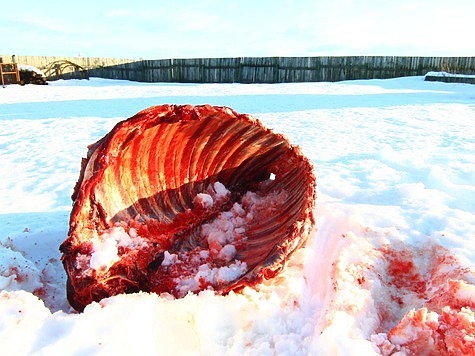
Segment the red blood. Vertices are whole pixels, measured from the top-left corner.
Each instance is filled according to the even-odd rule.
[[[412,355],[475,355],[475,286],[460,279],[471,272],[459,264],[455,256],[446,249],[438,245],[429,245],[423,248],[410,248],[394,249],[387,246],[381,250],[388,261],[387,271],[390,284],[397,288],[396,294],[390,296],[392,300],[397,302],[403,309],[415,308],[410,311],[387,332],[388,340],[379,345],[382,355],[388,355],[396,351]],[[420,259],[424,259],[428,267],[425,271],[421,266],[416,266],[416,255]],[[404,300],[420,300],[424,305],[406,305]],[[394,318],[392,315],[388,315],[386,310],[386,318]],[[413,297],[404,299],[404,295]]]
[[[403,289],[417,293],[420,298],[424,296],[426,289],[426,282],[424,277],[419,273],[419,269],[414,264],[412,251],[408,250],[400,251],[384,247],[383,252],[388,261],[388,268],[387,272],[391,283],[398,288]]]

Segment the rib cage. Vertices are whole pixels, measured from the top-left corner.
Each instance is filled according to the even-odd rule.
[[[248,269],[239,279],[215,289],[217,293],[225,293],[258,283],[264,278],[272,278],[281,270],[291,253],[304,244],[314,223],[313,210],[316,183],[312,165],[296,146],[292,146],[283,136],[265,128],[258,120],[248,115],[237,113],[227,107],[162,105],[149,108],[118,124],[103,138],[89,147],[87,158],[83,159],[81,172],[72,197],[74,203],[70,218],[69,235],[60,247],[63,263],[68,276],[68,298],[74,309],[81,310],[89,303],[113,295],[141,290],[174,293],[163,286],[157,286],[156,266],[163,257],[163,248],[156,246],[140,255],[139,261],[125,258],[115,263],[105,275],[91,274],[85,276],[79,265],[79,256],[91,254],[91,240],[116,224],[155,221],[178,249],[201,244],[195,230],[217,215],[223,206],[194,214],[193,198],[215,182],[222,182],[231,192],[231,200],[227,205],[239,200],[246,191],[255,191],[262,195],[283,190],[289,195],[280,211],[262,216],[247,227],[248,239],[243,247],[238,250],[236,258],[246,262]],[[271,174],[275,174],[275,180],[268,180]]]

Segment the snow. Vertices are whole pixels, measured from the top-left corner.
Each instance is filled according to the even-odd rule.
[[[214,190],[216,193],[218,199],[221,198],[223,198],[229,195],[230,193],[230,191],[220,182],[215,182],[213,186]]]
[[[231,192],[220,182],[216,182],[210,188],[212,195],[205,193],[198,193],[195,197],[193,201],[194,204],[206,209],[210,208],[215,204],[215,200],[220,201],[227,197]]]
[[[445,71],[439,72],[437,72],[431,71],[427,73],[426,76],[441,77],[458,77],[471,78],[475,78],[475,75],[462,74],[443,72]]]
[[[397,351],[415,353],[423,348],[444,346],[466,351],[474,349],[475,261],[475,87],[466,84],[425,82],[423,76],[381,80],[353,81],[334,83],[260,84],[149,84],[98,79],[51,82],[49,86],[8,86],[0,90],[0,305],[0,351],[1,355],[58,354],[258,354],[262,355],[387,354]],[[80,314],[73,312],[66,301],[65,278],[58,248],[67,235],[72,192],[87,145],[101,138],[119,121],[147,107],[163,103],[227,105],[242,113],[251,113],[276,132],[284,134],[313,161],[318,179],[317,226],[306,246],[294,254],[283,274],[253,289],[218,297],[211,291],[187,294],[183,299],[144,293],[115,296],[90,305]],[[119,230],[110,232],[112,238],[94,243],[99,252],[90,267],[107,268],[114,259],[119,245],[140,244],[138,235],[123,236]],[[220,271],[209,271],[207,265],[199,272],[225,281],[236,277],[242,266],[236,265]],[[234,255],[232,240],[217,236],[224,259]],[[225,187],[214,186],[216,197],[199,197],[204,205],[227,195]],[[169,254],[163,262],[176,264],[178,256]],[[234,231],[245,235],[245,227],[233,222]],[[234,218],[242,217],[242,207],[234,206]]]
[[[108,270],[114,263],[118,261],[118,253],[117,242],[113,239],[105,239],[98,241],[97,239],[93,243],[93,251],[90,260],[90,267],[97,271],[104,270]]]
[[[170,287],[169,292],[184,297],[189,292],[196,292],[202,289],[214,290],[236,280],[250,270],[245,262],[235,258],[238,253],[238,246],[247,240],[246,231],[246,224],[253,222],[263,209],[280,209],[286,201],[288,193],[284,191],[276,191],[262,196],[252,192],[245,193],[242,198],[242,203],[235,202],[229,210],[220,211],[216,217],[201,225],[199,233],[201,244],[189,250],[180,251],[176,254],[165,251],[161,266],[165,268],[163,274],[168,273],[172,275],[172,282],[176,287]],[[96,240],[93,240],[94,249],[89,266],[98,265],[93,259],[98,253],[102,264],[97,267],[108,269],[119,259],[118,251],[114,242],[117,238],[113,235],[104,237],[107,233],[100,236],[101,246],[96,250]],[[206,189],[212,194],[198,193],[193,200],[194,204],[204,208],[212,208],[215,201],[226,199],[232,193],[220,182],[216,182]],[[110,248],[105,242],[112,244]]]
[[[44,72],[39,69],[35,67],[30,65],[20,64],[18,66],[18,70],[21,71],[26,71],[33,72],[43,77],[45,77],[45,76]]]
[[[193,202],[196,205],[198,205],[204,208],[209,208],[213,206],[214,205],[214,201],[212,197],[208,194],[204,193],[198,193]]]

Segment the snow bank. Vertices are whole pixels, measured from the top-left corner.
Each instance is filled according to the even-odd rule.
[[[143,84],[109,80],[59,81],[47,86],[7,86],[0,97],[0,159],[6,169],[0,170],[0,332],[2,355],[73,353],[78,354],[237,354],[288,355],[421,353],[427,351],[469,354],[475,349],[474,339],[475,283],[474,270],[475,202],[474,86],[423,81],[422,77],[385,80],[271,85],[207,85]],[[306,247],[293,255],[284,273],[255,290],[247,288],[240,294],[217,296],[211,291],[189,293],[181,299],[144,293],[116,296],[88,306],[82,314],[73,313],[66,303],[65,276],[57,248],[67,235],[70,196],[86,146],[104,135],[118,121],[150,105],[164,102],[225,105],[258,116],[266,125],[287,135],[313,161],[318,176],[317,227]],[[92,264],[103,269],[114,260],[116,246],[137,241],[138,236],[117,231],[110,243]],[[230,258],[235,251],[222,232],[227,223],[219,221],[221,233],[212,224],[205,229],[210,243],[216,243],[223,258]],[[238,219],[242,213],[239,206],[234,206],[232,226],[235,232],[244,233]],[[213,204],[212,196],[196,197],[201,205]],[[167,255],[163,263],[175,264],[179,256]]]

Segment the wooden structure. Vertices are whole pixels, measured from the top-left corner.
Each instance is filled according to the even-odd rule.
[[[88,79],[87,72],[85,68],[71,61],[67,60],[58,60],[53,62],[52,62],[41,68],[44,72],[47,77],[51,80],[64,79],[68,79],[72,77],[80,79]]]
[[[3,61],[0,57],[0,74],[2,85],[2,87],[5,87],[5,84],[15,84],[20,83],[20,77],[18,67],[19,66],[15,63],[3,63]],[[9,80],[5,80],[5,77],[9,78],[7,79]]]

